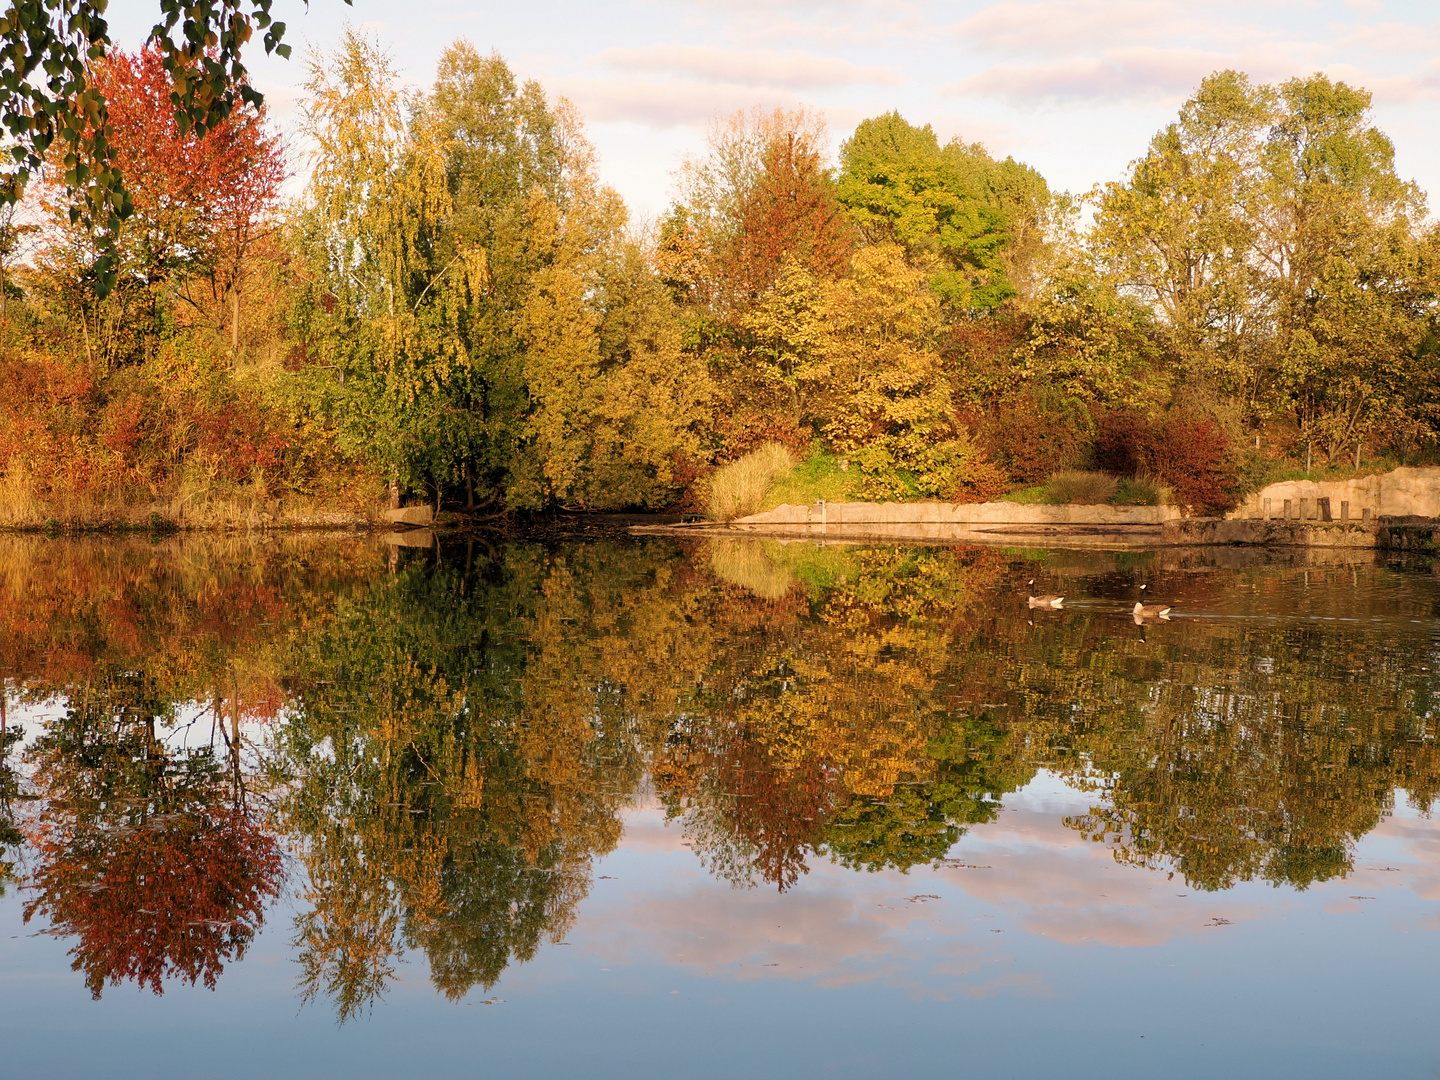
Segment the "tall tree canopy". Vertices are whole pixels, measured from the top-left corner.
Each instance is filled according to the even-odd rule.
[[[1433,413],[1435,277],[1428,254],[1434,243],[1421,232],[1427,209],[1422,192],[1395,172],[1393,144],[1369,119],[1370,93],[1315,75],[1273,87],[1252,85],[1243,74],[1227,70],[1208,77],[1174,122],[1158,133],[1128,179],[1102,188],[1090,244],[1100,267],[1120,285],[1156,307],[1187,380],[1236,396],[1254,419],[1289,415],[1306,442],[1319,443],[1331,455],[1379,430],[1398,431]]]

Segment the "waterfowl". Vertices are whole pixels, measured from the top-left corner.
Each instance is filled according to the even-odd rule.
[[[1051,594],[1037,596],[1033,595],[1027,596],[1027,603],[1030,608],[1045,607],[1058,609],[1062,607],[1063,596]],[[1035,582],[1032,578],[1028,583],[1032,588]]]
[[[1138,600],[1133,609],[1133,615],[1138,620],[1146,618],[1155,618],[1168,620],[1172,609],[1171,605],[1153,604],[1146,605]],[[1143,590],[1147,587],[1142,584],[1139,590]]]

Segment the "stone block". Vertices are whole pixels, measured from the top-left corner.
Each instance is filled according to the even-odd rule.
[[[390,523],[403,526],[418,527],[428,526],[432,523],[434,515],[433,507],[425,505],[383,511],[383,519]]]

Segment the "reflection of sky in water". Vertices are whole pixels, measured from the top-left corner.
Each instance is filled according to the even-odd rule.
[[[62,957],[66,946],[23,925],[15,889],[0,902],[0,1032],[3,1075],[197,1077],[897,1076],[1431,1077],[1440,1065],[1440,1040],[1432,1021],[1440,996],[1440,826],[1395,801],[1397,810],[1358,843],[1353,874],[1300,891],[1250,882],[1219,894],[1193,892],[1177,877],[1119,865],[1107,845],[1088,842],[1060,818],[1087,810],[1089,799],[1044,774],[1007,800],[998,821],[972,829],[950,852],[952,866],[859,874],[818,859],[792,891],[736,890],[705,873],[677,827],[650,808],[630,812],[620,849],[595,864],[595,880],[570,939],[509,970],[492,990],[449,1004],[432,989],[423,957],[401,966],[401,979],[370,1017],[338,1029],[326,1004],[298,1008],[288,942],[290,913],[282,904],[245,960],[229,967],[214,993],[173,984],[162,998],[116,986],[95,1004]]]

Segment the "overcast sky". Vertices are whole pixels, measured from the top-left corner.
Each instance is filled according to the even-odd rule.
[[[296,55],[289,63],[251,52],[255,80],[282,126],[293,125],[306,46],[331,50],[347,21],[382,41],[410,85],[428,86],[440,51],[458,37],[503,55],[516,72],[577,103],[600,155],[601,172],[641,218],[659,216],[669,199],[674,169],[686,154],[700,151],[710,119],[752,105],[810,105],[825,112],[836,146],[862,118],[897,108],[911,123],[931,123],[943,139],[956,134],[1037,167],[1055,188],[1079,192],[1119,176],[1205,75],[1218,68],[1235,67],[1264,82],[1320,71],[1373,91],[1376,121],[1395,141],[1400,172],[1440,198],[1440,9],[1430,0],[1193,0],[1006,0],[1000,3],[875,0],[823,3],[806,0],[512,0],[502,3],[467,0],[356,0],[351,8],[336,0],[275,0]],[[138,47],[156,14],[155,0],[111,0],[111,22],[122,46]]]

